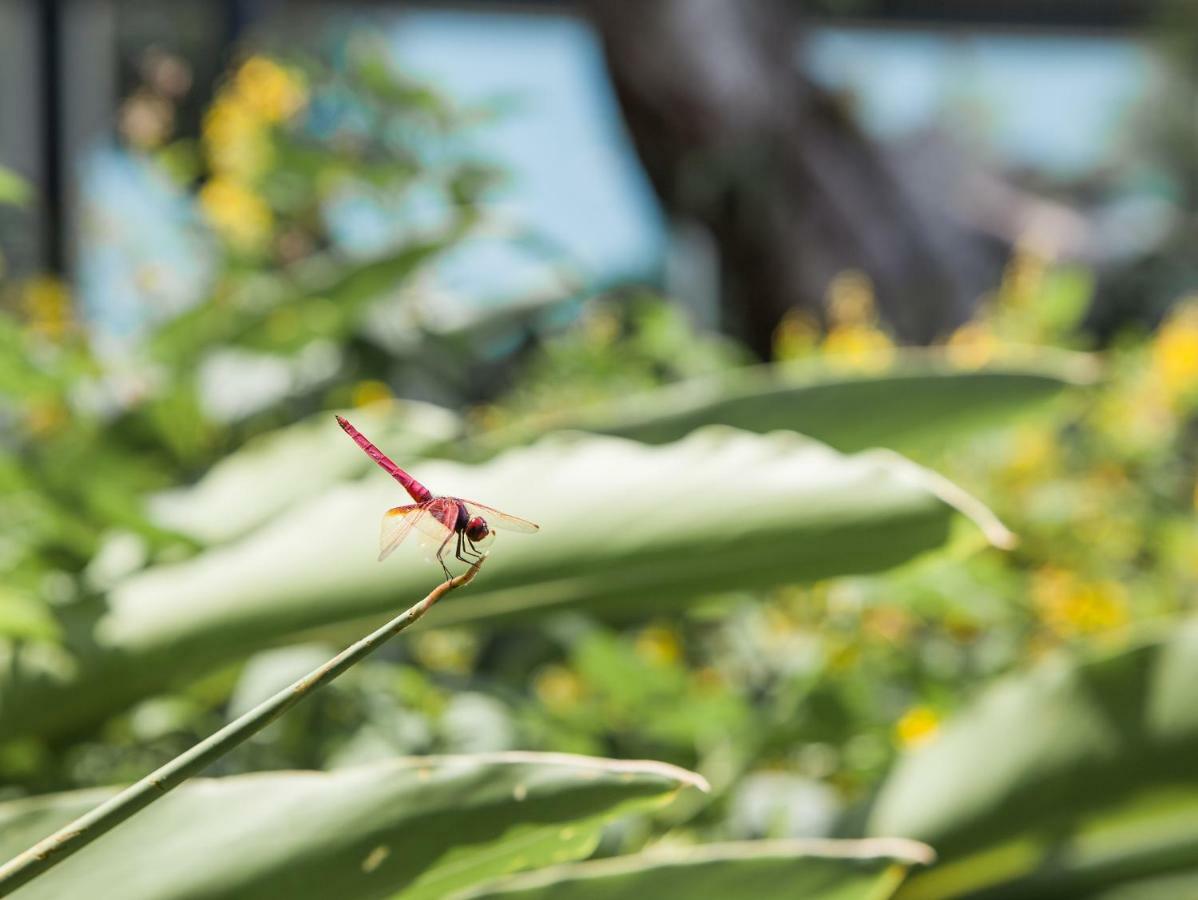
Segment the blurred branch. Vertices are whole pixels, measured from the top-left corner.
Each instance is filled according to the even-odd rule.
[[[131,817],[189,778],[197,774],[265,727],[302,699],[372,653],[388,640],[417,621],[447,593],[471,582],[483,564],[481,560],[463,574],[440,584],[422,600],[316,669],[187,751],[82,817],[68,824],[0,868],[0,897],[6,896]]]

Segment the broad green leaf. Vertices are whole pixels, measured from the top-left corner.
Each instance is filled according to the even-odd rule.
[[[359,476],[375,466],[363,453],[345,453],[352,447],[330,413],[324,413],[256,439],[215,465],[196,485],[159,494],[150,501],[150,515],[156,523],[208,543],[220,543],[247,532],[287,509],[322,492],[341,481]],[[408,401],[394,401],[356,410],[351,414],[354,422],[400,460],[420,455],[431,446],[450,440],[459,432],[460,420],[451,412],[432,405]]]
[[[929,863],[934,855],[929,847],[912,841],[880,839],[859,841],[810,840],[781,840],[717,844],[646,852],[638,855],[563,865],[500,880],[469,893],[470,900],[620,900],[637,897],[684,897],[690,900],[726,900],[740,897],[755,900],[883,900],[892,896],[912,866]]]
[[[480,882],[521,869],[585,857],[592,851],[603,823],[620,814],[662,805],[684,788],[707,789],[700,776],[662,763],[619,761],[561,754],[508,753],[399,759],[330,773],[282,772],[196,780],[186,784],[21,889],[20,900],[118,895],[123,900],[239,900],[252,897],[297,900],[364,900],[398,895],[405,900],[439,900]],[[0,859],[10,858],[105,799],[109,792],[93,790],[0,803]]]
[[[793,429],[848,453],[876,446],[900,450],[928,447],[952,434],[998,424],[1071,388],[1092,383],[1097,372],[1093,359],[1085,355],[1038,348],[1026,358],[995,362],[978,368],[962,367],[943,351],[904,350],[880,371],[854,372],[824,365],[777,365],[735,370],[716,377],[690,380],[592,409],[569,413],[493,435],[490,445],[518,443],[529,435],[553,428],[568,428],[627,437],[653,444],[673,441],[704,425],[721,424],[759,433]]]
[[[607,616],[643,616],[681,607],[703,596],[886,569],[948,544],[962,517],[950,485],[894,454],[848,457],[793,433],[762,436],[712,428],[662,448],[602,436],[559,436],[478,465],[429,461],[413,473],[437,491],[475,498],[542,524],[538,535],[501,533],[479,579],[438,608],[430,618],[438,624],[540,615],[552,610],[583,608]],[[442,577],[438,567],[422,559],[414,538],[383,564],[376,563],[379,519],[386,508],[410,501],[381,470],[360,481],[331,489],[249,536],[181,563],[149,569],[115,586],[90,622],[73,624],[78,663],[71,671],[45,671],[23,661],[0,667],[0,733],[50,733],[67,729],[198,673],[316,628],[392,613],[417,600]],[[993,541],[1004,542],[1010,535],[991,518],[982,523]],[[349,440],[343,440],[342,454],[361,454]]]
[[[869,821],[869,832],[921,839],[935,846],[942,863],[910,881],[903,898],[1088,896],[1091,890],[1181,869],[1198,870],[1198,785],[1194,778],[1198,756],[1198,705],[1193,701],[1198,678],[1198,618],[1179,626],[1171,636],[1110,656],[1080,662],[1062,655],[1023,675],[1008,678],[993,687],[930,744],[904,759],[883,787]]]
[[[897,449],[926,446],[948,435],[999,423],[1092,378],[1091,360],[1077,354],[1042,352],[1033,361],[998,363],[977,370],[964,370],[936,352],[907,350],[883,375],[780,367],[739,370],[717,378],[691,380],[602,407],[470,437],[455,414],[433,406],[407,402],[352,412],[352,418],[378,443],[401,462],[430,455],[484,459],[559,426],[623,436],[653,444],[672,442],[705,425],[724,424],[760,433],[776,430],[795,430],[849,452],[875,446]],[[328,430],[326,413],[253,442],[226,458],[192,487],[176,489],[154,498],[150,513],[160,525],[215,544],[249,532],[285,509],[349,475],[357,475],[371,464],[363,457],[357,460],[334,452],[341,435]]]

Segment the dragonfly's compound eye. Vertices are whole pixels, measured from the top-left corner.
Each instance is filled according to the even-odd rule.
[[[489,527],[484,518],[476,516],[469,520],[466,527],[466,535],[472,542],[478,542],[486,538],[490,532]]]

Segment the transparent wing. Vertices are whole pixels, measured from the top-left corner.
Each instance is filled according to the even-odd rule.
[[[438,497],[423,505],[427,514],[416,520],[415,527],[421,534],[419,545],[426,558],[431,561],[437,561],[441,549],[447,546],[446,541],[454,533],[458,515],[457,504],[452,498]]]
[[[460,500],[466,507],[470,516],[480,516],[485,519],[492,530],[505,530],[523,533],[534,533],[539,531],[540,526],[530,521],[507,514],[499,510],[471,500]]]
[[[388,556],[401,544],[411,531],[421,520],[426,518],[426,504],[415,504],[390,509],[384,515],[381,523],[379,562]]]

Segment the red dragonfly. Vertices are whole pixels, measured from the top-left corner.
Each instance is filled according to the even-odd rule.
[[[494,529],[533,534],[540,529],[538,525],[474,501],[453,497],[436,496],[391,460],[344,418],[336,416],[338,423],[364,452],[405,488],[415,503],[390,509],[384,514],[381,531],[379,561],[383,560],[398,547],[414,528],[421,532],[426,546],[435,549],[435,557],[448,579],[453,578],[443,556],[455,541],[454,554],[457,559],[470,565],[477,563],[484,555],[482,549],[494,538]]]

